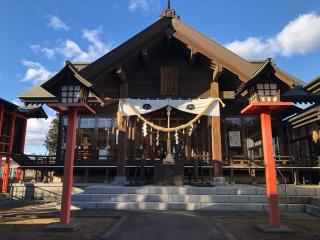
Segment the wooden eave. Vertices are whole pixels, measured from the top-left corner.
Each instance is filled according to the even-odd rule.
[[[42,87],[48,91],[52,88],[59,82],[60,82],[63,75],[68,73],[68,71],[72,71],[71,72],[77,81],[82,85],[88,88],[92,87],[92,84],[87,80],[79,74],[78,70],[73,66],[71,62],[67,61],[66,60],[66,64],[63,69],[62,69],[55,75],[50,79],[41,85],[41,87]]]
[[[23,101],[27,99],[55,99],[56,97],[56,96],[52,94],[45,89],[40,85],[37,85],[27,90],[17,97]]]
[[[305,125],[309,123],[311,123],[315,121],[319,121],[320,119],[320,107],[318,106],[316,107],[312,106],[310,107],[304,111],[293,117],[288,120],[292,125],[295,128],[297,128]]]
[[[315,93],[316,93],[320,92],[320,77],[317,77],[317,78],[313,80],[309,83],[304,86],[304,89],[310,92]]]
[[[241,94],[241,93],[251,85],[255,83],[259,78],[258,78],[261,73],[269,66],[271,66],[274,72],[274,75],[281,81],[287,85],[291,88],[302,83],[304,83],[303,82],[282,71],[278,68],[277,68],[275,64],[271,58],[269,58],[262,64],[261,64],[259,68],[255,71],[250,80],[243,85],[236,94],[237,95]]]
[[[159,32],[163,37],[165,34],[165,28],[172,27],[171,18],[163,17],[142,31],[120,45],[116,48],[90,64],[85,68],[80,71],[83,76],[91,81],[93,81],[92,77],[103,71],[110,71],[118,67],[128,55],[139,53],[146,48],[146,44],[152,39],[159,36]]]
[[[0,105],[3,105],[6,111],[14,113],[26,118],[48,118],[47,114],[46,114],[41,105],[33,106],[19,106],[6,100],[2,98],[0,98]]]
[[[175,31],[173,34],[173,36],[189,45],[193,46],[199,52],[200,52],[214,61],[238,75],[245,82],[249,80],[254,72],[256,71],[256,67],[248,61],[244,59],[239,56],[218,43],[199,32],[183,22],[176,18],[172,18],[172,24]]]

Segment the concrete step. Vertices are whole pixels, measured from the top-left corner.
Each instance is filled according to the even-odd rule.
[[[75,202],[167,202],[196,203],[267,203],[267,197],[264,195],[195,195],[173,194],[108,194],[94,194],[83,193],[79,194],[72,195],[72,201]],[[304,204],[309,203],[310,200],[309,197],[295,196],[290,196],[286,198],[284,197],[279,197],[279,202],[285,204],[285,203],[294,204]]]
[[[199,195],[265,195],[266,191],[263,186],[254,186],[242,185],[232,186],[234,185],[226,186],[206,187],[184,186],[170,186],[162,187],[152,186],[130,187],[119,186],[101,185],[93,185],[85,188],[85,193],[101,194],[176,194]],[[316,196],[320,197],[320,189],[307,188],[297,187],[292,187],[288,186],[286,190],[286,196]],[[278,195],[285,195],[285,189],[282,185],[282,187],[278,187]]]
[[[264,212],[268,211],[268,207],[266,203],[197,203],[165,202],[76,202],[72,204],[72,205],[78,208],[83,209],[106,209],[129,210],[199,210],[222,211],[264,211]],[[288,205],[284,204],[280,204],[280,211],[285,212],[285,211],[294,212],[303,212],[305,208],[303,204],[290,204]]]
[[[195,187],[191,186],[183,187],[158,187],[154,186],[132,187],[113,186],[105,185],[107,186],[100,185],[96,186],[90,186],[85,189],[84,193],[93,194],[176,194],[199,195],[265,195],[265,188],[261,187],[243,187],[239,188],[235,187]]]
[[[311,204],[306,204],[305,207],[305,212],[311,215],[315,216],[320,217],[320,208],[319,206],[309,205]]]
[[[316,207],[320,207],[320,197],[313,197],[311,198],[310,199],[310,204],[316,206]]]

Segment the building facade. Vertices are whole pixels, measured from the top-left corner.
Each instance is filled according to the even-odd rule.
[[[297,79],[279,69],[271,58],[261,61],[249,61],[244,59],[182,22],[173,9],[167,8],[156,22],[94,62],[90,63],[72,63],[67,61],[65,67],[49,80],[23,93],[19,97],[26,105],[45,104],[59,112],[59,132],[56,155],[31,158],[25,155],[21,156],[22,167],[26,169],[47,166],[46,171],[54,171],[57,176],[62,174],[66,149],[68,119],[66,106],[86,104],[92,111],[79,113],[77,119],[74,157],[75,161],[75,181],[110,181],[115,176],[126,176],[131,181],[154,182],[155,166],[161,165],[170,153],[175,164],[183,167],[184,182],[209,182],[212,177],[228,176],[234,182],[236,174],[241,182],[256,181],[263,173],[263,152],[259,116],[242,116],[240,111],[250,104],[256,102],[282,102],[282,96],[302,83]],[[277,164],[287,172],[287,176],[293,181],[292,167],[297,165],[303,160],[302,166],[316,167],[316,163],[311,160],[318,156],[319,145],[309,150],[303,145],[303,140],[299,139],[299,151],[295,144],[295,138],[289,118],[290,114],[299,111],[295,106],[272,117],[274,151]],[[134,113],[130,114],[122,108],[123,101]],[[212,108],[213,114],[206,113]]]

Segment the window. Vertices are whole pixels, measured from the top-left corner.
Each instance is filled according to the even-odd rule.
[[[74,86],[70,85],[72,86],[62,86],[61,91],[61,102],[64,103],[78,103],[79,101],[80,90],[80,86]]]
[[[277,97],[278,93],[277,88],[277,84],[274,84],[266,83],[264,84],[257,84],[257,88],[260,101],[266,102],[277,101]]]
[[[178,68],[176,67],[161,67],[161,95],[168,96],[173,96],[178,94]]]

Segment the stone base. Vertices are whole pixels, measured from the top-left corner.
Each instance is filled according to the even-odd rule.
[[[277,228],[272,227],[271,225],[258,224],[257,223],[256,228],[262,232],[267,233],[290,233],[295,232],[295,230],[291,228],[285,226],[281,226]]]
[[[217,186],[224,186],[228,185],[228,183],[225,178],[226,177],[213,177],[212,181],[212,185]]]
[[[112,181],[110,185],[119,186],[123,186],[127,184],[127,181],[126,176],[115,176],[113,183]]]
[[[80,223],[78,222],[71,221],[69,224],[59,223],[53,223],[45,226],[42,230],[42,231],[47,232],[75,232],[79,230],[82,227]]]

